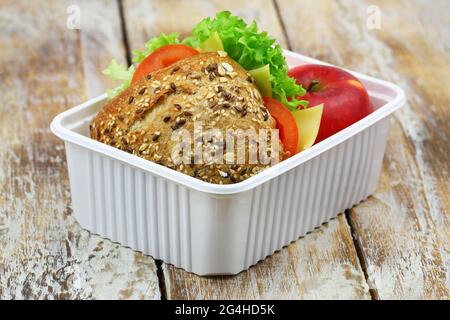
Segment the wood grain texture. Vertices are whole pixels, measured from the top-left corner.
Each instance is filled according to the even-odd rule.
[[[450,91],[444,85],[450,81],[450,22],[448,1],[381,1],[275,0],[227,1],[122,0],[130,49],[141,49],[150,36],[177,31],[184,37],[197,21],[220,10],[229,9],[249,20],[254,19],[285,47],[289,45],[295,51],[398,83],[406,92],[408,104],[393,117],[380,184],[375,195],[349,212],[348,216],[368,277],[369,287],[365,282],[346,219],[341,216],[235,277],[199,277],[163,263],[163,273],[168,299],[234,298],[239,299],[349,298],[368,299],[370,286],[376,297],[383,299],[405,298],[450,299],[450,217],[448,148],[450,131],[449,118]],[[112,57],[125,63],[125,51],[120,27],[119,8],[116,1],[47,1],[34,5],[22,0],[0,0],[0,179],[0,299],[128,298],[161,299],[154,259],[82,230],[71,215],[69,186],[63,144],[47,130],[51,119],[58,113],[104,91],[110,84],[99,73]],[[81,8],[81,30],[66,29],[67,7],[74,4]],[[366,25],[369,5],[376,5],[381,11],[381,29],[369,30]],[[278,9],[287,33],[286,37],[277,15]]]
[[[317,232],[302,239],[236,277],[202,278],[171,266],[163,265],[168,299],[226,299],[230,298],[243,299],[261,298],[265,299],[326,298],[339,298],[366,299],[370,297],[345,218],[341,216],[327,227],[323,227]],[[261,30],[267,30],[272,36],[276,37],[283,46],[287,45],[273,1],[148,1],[126,0],[123,2],[126,27],[130,49],[141,49],[148,39],[162,32],[169,33],[177,31],[183,36],[189,34],[192,26],[205,17],[213,15],[218,11],[227,9],[244,17],[247,21],[256,20]]]
[[[160,298],[156,267],[152,259],[82,230],[70,214],[70,196],[63,143],[50,133],[49,126],[51,119],[60,112],[84,101],[91,96],[103,91],[105,83],[100,78],[100,70],[112,55],[124,62],[124,49],[121,37],[119,14],[117,3],[108,1],[46,1],[32,6],[28,1],[2,0],[0,4],[0,115],[0,299],[49,299]],[[67,7],[73,4],[79,5],[81,10],[81,30],[66,29]]]
[[[285,45],[285,38],[275,10],[274,3],[270,0],[254,0],[246,1],[224,0],[216,0],[212,1],[206,0],[149,0],[145,1],[139,0],[123,0],[124,14],[129,42],[131,49],[142,49],[147,41],[152,37],[158,35],[162,32],[166,33],[178,32],[182,38],[190,34],[193,26],[202,19],[208,16],[214,16],[216,12],[224,10],[229,10],[250,22],[256,20],[260,29],[269,31],[270,35],[278,39],[281,44]]]
[[[179,269],[164,264],[164,273],[168,299],[370,299],[370,294],[358,261],[351,237],[345,237],[350,232],[344,216],[340,216],[326,224],[247,270],[235,276],[219,277],[200,277]]]
[[[450,9],[448,1],[327,1],[291,1],[279,0],[278,4],[288,32],[288,38],[294,50],[345,67],[395,82],[405,90],[408,102],[404,108],[396,113],[392,121],[382,174],[377,192],[372,198],[351,210],[349,217],[364,258],[370,285],[380,299],[446,299],[450,298],[450,205],[449,198],[450,164],[448,158],[450,129],[448,125],[450,118],[448,107],[450,103],[450,91],[441,84],[450,82],[450,19],[447,13]],[[369,5],[376,5],[381,14],[381,28],[370,30],[366,24]],[[302,21],[302,37],[295,31],[298,21]]]

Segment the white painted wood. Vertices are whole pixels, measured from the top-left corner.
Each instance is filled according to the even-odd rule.
[[[320,233],[323,237],[314,237],[315,241],[302,244],[308,236],[271,257],[235,277],[218,278],[214,277],[202,278],[164,264],[164,272],[167,295],[169,299],[234,298],[244,299],[261,298],[301,298],[308,297],[323,298],[327,297],[365,299],[370,297],[352,242],[352,238],[344,217],[330,223],[330,227],[321,229]],[[287,46],[283,32],[273,1],[151,1],[125,0],[124,5],[124,13],[127,23],[128,37],[131,49],[140,49],[149,38],[163,32],[167,33],[178,32],[183,36],[189,34],[193,25],[205,17],[213,15],[218,11],[227,9],[246,18],[250,22],[253,18],[257,21],[261,30],[266,30],[273,36],[277,38],[283,47]],[[304,253],[311,251],[312,258],[305,258]]]
[[[120,32],[119,8],[113,1],[49,1],[31,5],[29,1],[5,0],[1,2],[0,19],[0,115],[0,252],[0,299],[127,299],[131,298],[150,299],[159,299],[160,295],[155,263],[152,258],[130,250],[82,230],[71,215],[70,196],[63,145],[49,130],[49,123],[56,114],[85,100],[107,85],[100,76],[100,71],[111,57],[115,56],[120,61],[124,61],[124,50]],[[66,27],[67,7],[74,4],[81,6],[81,30],[71,30]]]
[[[446,13],[450,10],[448,1],[381,1],[301,1],[277,0],[293,50],[318,57],[332,63],[394,82],[404,89],[408,100],[406,107],[396,113],[392,123],[384,161],[383,172],[376,192],[372,198],[353,209],[349,217],[367,269],[369,283],[374,295],[381,299],[450,299],[450,183],[450,164],[448,158],[448,150],[450,131],[448,106],[450,99],[450,92],[441,84],[450,82],[450,52],[445,40],[449,38],[450,22]],[[380,29],[367,29],[368,5],[376,6],[381,15]],[[298,21],[302,21],[302,33],[297,33]]]

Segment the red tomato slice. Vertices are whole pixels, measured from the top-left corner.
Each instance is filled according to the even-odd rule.
[[[139,79],[145,77],[150,73],[155,71],[166,67],[178,61],[197,54],[199,53],[196,49],[182,44],[171,44],[158,48],[140,63],[137,68],[132,79],[132,83],[135,83]]]
[[[276,121],[277,125],[276,126],[279,132],[280,139],[284,146],[284,150],[289,152],[291,156],[297,153],[298,137],[298,133],[297,124],[294,117],[288,109],[280,102],[270,97],[265,96],[263,99],[266,107],[271,115]]]

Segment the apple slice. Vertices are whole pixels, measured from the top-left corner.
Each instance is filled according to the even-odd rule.
[[[262,96],[267,96],[272,97],[272,90],[270,78],[270,68],[268,64],[259,68],[248,71],[252,76],[255,80],[257,86]]]
[[[216,31],[211,34],[209,38],[203,42],[200,46],[201,51],[205,52],[224,51],[224,47],[221,39],[217,31]]]
[[[319,130],[322,116],[323,112],[323,103],[314,107],[298,110],[293,111],[292,113],[297,123],[298,133],[299,136],[297,148],[297,152],[299,152],[309,148],[313,145],[317,137]]]

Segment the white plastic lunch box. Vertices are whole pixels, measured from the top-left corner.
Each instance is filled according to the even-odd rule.
[[[81,226],[93,232],[168,263],[199,275],[236,274],[261,260],[368,197],[375,190],[381,168],[389,124],[388,116],[405,103],[404,92],[396,85],[364,75],[352,73],[364,83],[376,110],[365,118],[318,144],[242,182],[231,185],[219,185],[207,183],[101,143],[89,137],[89,124],[107,99],[105,94],[57,115],[51,124],[52,132],[65,141],[74,214]],[[290,66],[322,62],[285,50],[285,56]]]

